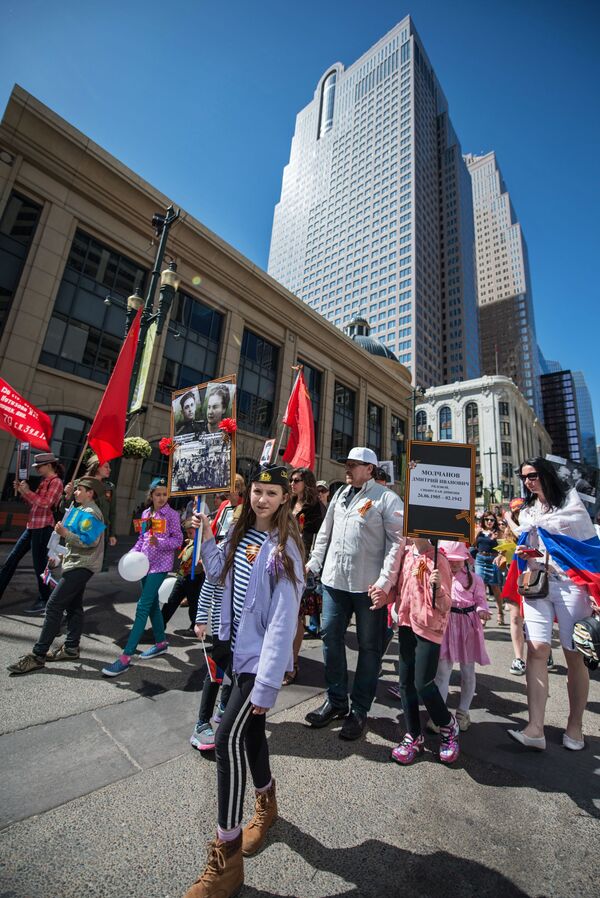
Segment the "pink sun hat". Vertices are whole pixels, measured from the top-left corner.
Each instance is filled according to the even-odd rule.
[[[440,540],[438,543],[438,547],[444,554],[449,561],[465,561],[472,559],[465,543],[458,541],[452,541]]]

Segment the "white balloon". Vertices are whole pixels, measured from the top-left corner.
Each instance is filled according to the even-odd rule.
[[[140,580],[147,575],[150,565],[149,560],[144,553],[135,551],[130,551],[120,558],[118,565],[118,571],[121,577],[126,580],[132,582]]]
[[[159,604],[162,606],[167,603],[170,597],[177,579],[175,576],[168,576],[163,582],[159,588],[158,595]]]

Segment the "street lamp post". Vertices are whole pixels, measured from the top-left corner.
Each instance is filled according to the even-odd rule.
[[[416,409],[416,405],[417,397],[421,398],[425,395],[425,391],[419,386],[415,386],[412,390],[412,408],[413,430],[413,439],[417,439]]]
[[[140,325],[140,330],[132,374],[130,394],[130,405],[137,379],[143,351],[149,327],[153,321],[157,320],[157,334],[160,334],[175,293],[178,288],[180,280],[177,275],[175,262],[171,262],[166,270],[161,272],[169,231],[171,227],[180,215],[180,210],[175,211],[171,204],[164,215],[157,213],[153,216],[152,221],[156,235],[160,238],[147,294],[143,306]],[[141,306],[139,293],[137,289],[128,299],[127,304],[128,308],[127,317],[129,327],[137,311]],[[159,279],[161,284],[159,305],[158,310],[154,312],[154,299]]]
[[[425,433],[425,440],[429,442],[433,442],[433,431],[430,425],[429,425]]]
[[[493,473],[492,456],[496,456],[497,452],[492,450],[491,447],[483,455],[489,456],[490,468],[490,504],[493,504],[495,492]]]

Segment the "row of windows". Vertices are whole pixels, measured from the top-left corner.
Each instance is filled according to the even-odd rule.
[[[479,439],[479,416],[477,403],[473,402],[469,402],[465,407],[466,442],[471,444],[478,445]],[[438,413],[438,418],[439,440],[452,440],[453,434],[452,412],[450,406],[443,406]],[[417,439],[424,440],[428,426],[427,415],[426,411],[421,409],[417,413],[415,421]]]

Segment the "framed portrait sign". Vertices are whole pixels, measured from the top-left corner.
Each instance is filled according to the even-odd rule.
[[[17,450],[16,479],[22,481],[27,480],[29,473],[31,448],[30,443],[21,441],[18,444]]]
[[[272,459],[274,449],[276,440],[274,439],[267,439],[264,444],[259,461],[259,467],[270,464]]]
[[[405,489],[404,535],[408,537],[464,541],[472,543],[474,539],[475,483],[475,470],[476,448],[469,444],[445,442],[411,441],[408,445],[408,452]]]
[[[171,435],[174,447],[169,459],[168,483],[170,496],[197,495],[207,493],[232,492],[234,483],[236,434],[223,427],[236,418],[236,376],[232,375],[173,392],[171,403]]]

